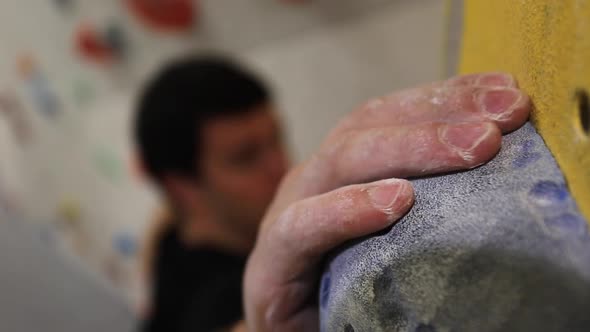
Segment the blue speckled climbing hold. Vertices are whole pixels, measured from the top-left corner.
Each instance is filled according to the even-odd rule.
[[[387,231],[348,245],[336,253],[326,267],[320,288],[320,311],[322,331],[388,332],[399,331],[590,331],[590,238],[587,225],[567,189],[563,176],[549,151],[532,125],[528,124],[519,130],[504,137],[502,152],[489,163],[471,171],[415,180],[416,204],[400,222]]]

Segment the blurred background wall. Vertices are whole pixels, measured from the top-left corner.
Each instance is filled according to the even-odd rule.
[[[167,59],[182,52],[214,50],[227,52],[251,67],[272,83],[282,112],[295,160],[302,160],[314,149],[337,120],[367,99],[404,87],[440,78],[442,71],[442,48],[445,28],[444,1],[436,0],[196,0],[189,2],[190,15],[178,16],[165,28],[147,23],[150,18],[133,10],[135,0],[4,0],[0,6],[0,222],[10,219],[35,224],[36,239],[56,249],[82,269],[89,271],[102,285],[113,290],[133,307],[140,303],[144,291],[137,270],[141,240],[157,204],[157,199],[149,186],[134,175],[132,151],[128,131],[135,98],[145,79]],[[186,1],[154,1],[173,4]]]

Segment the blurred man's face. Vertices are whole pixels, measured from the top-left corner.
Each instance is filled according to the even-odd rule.
[[[202,132],[201,184],[207,196],[208,204],[222,220],[220,222],[228,222],[246,232],[256,232],[265,211],[271,202],[280,182],[288,167],[288,160],[285,147],[282,138],[282,132],[274,111],[269,104],[242,115],[215,118],[207,122]]]

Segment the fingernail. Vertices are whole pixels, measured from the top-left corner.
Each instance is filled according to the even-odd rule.
[[[439,136],[442,142],[452,147],[461,151],[468,152],[476,148],[494,129],[494,125],[490,123],[465,123],[463,124],[452,124],[444,125],[439,128]]]
[[[488,74],[482,74],[475,82],[475,86],[506,87],[516,87],[516,82],[513,76],[509,74],[499,73],[492,73]]]
[[[508,88],[498,88],[496,89],[486,89],[477,93],[477,101],[480,107],[483,111],[493,115],[498,115],[512,112],[521,99],[523,95],[519,90]]]
[[[406,185],[405,181],[397,179],[393,179],[384,181],[368,190],[369,196],[372,202],[375,207],[381,210],[387,211],[391,209],[400,194],[403,190]]]

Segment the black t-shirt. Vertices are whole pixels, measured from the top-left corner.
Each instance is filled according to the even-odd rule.
[[[245,266],[246,258],[232,255],[214,249],[201,247],[189,248],[180,241],[177,231],[173,228],[163,236],[158,246],[154,273],[155,277],[153,305],[153,310],[149,319],[145,324],[144,332],[158,332],[213,331],[230,326],[240,320],[243,316],[242,305],[242,278]]]

